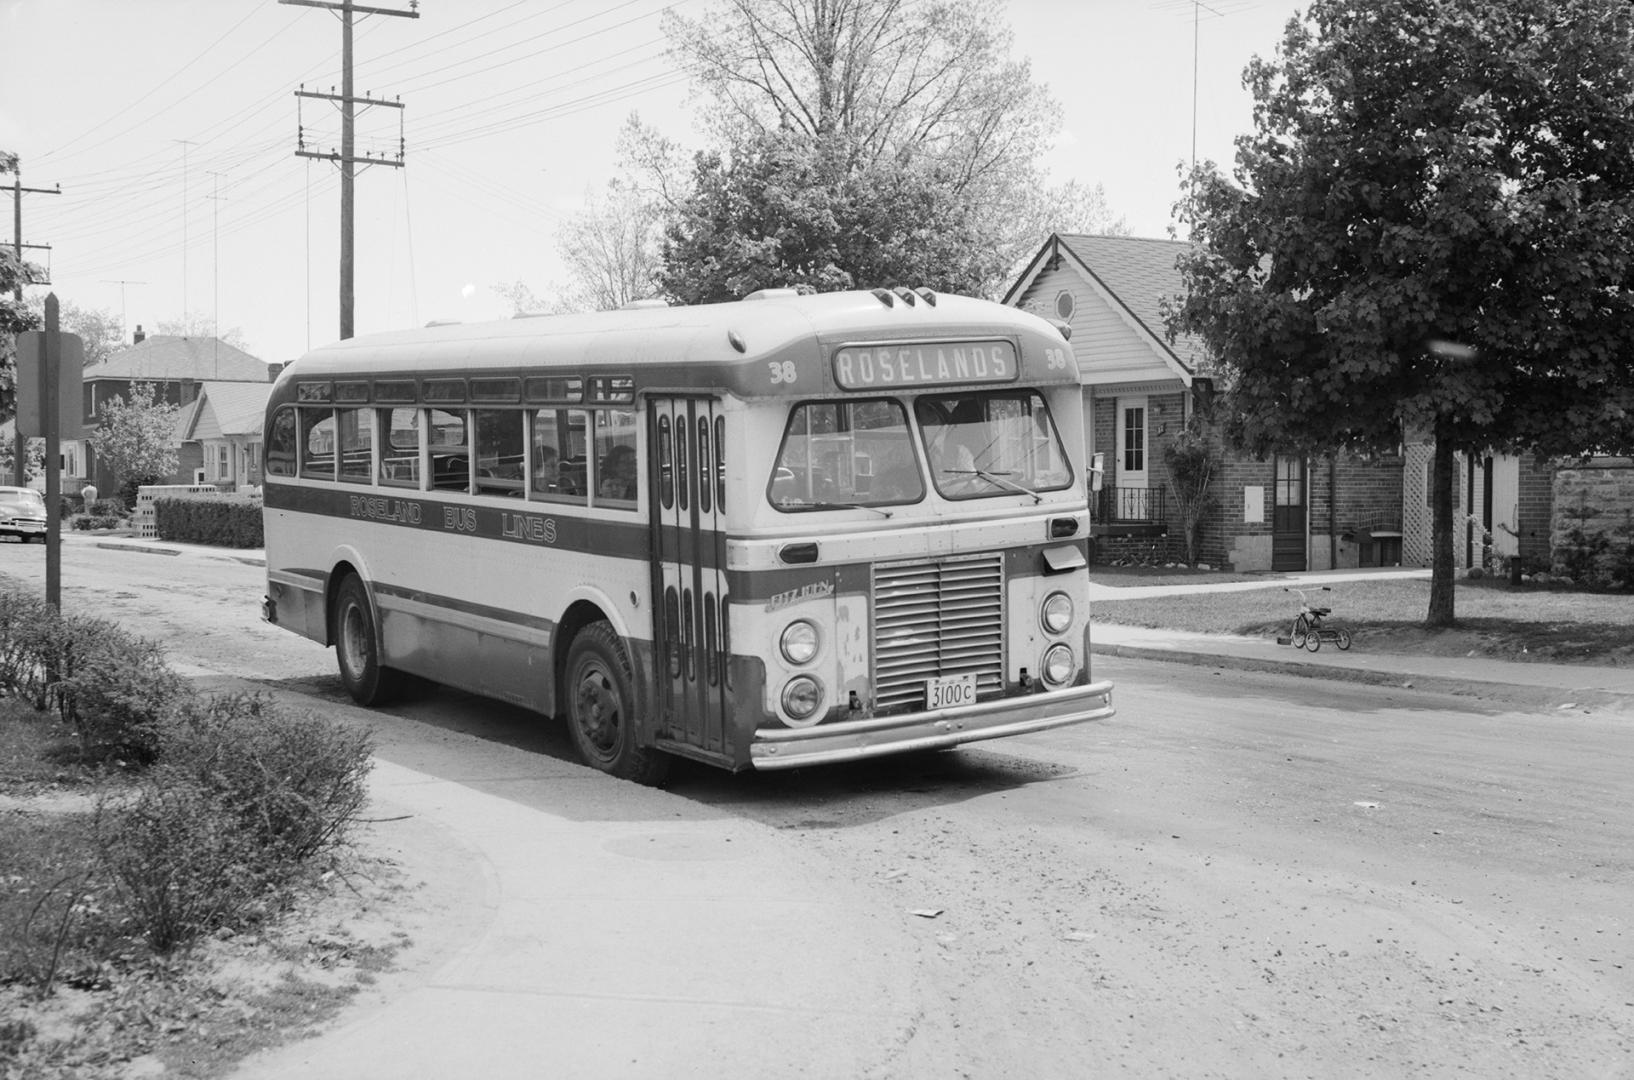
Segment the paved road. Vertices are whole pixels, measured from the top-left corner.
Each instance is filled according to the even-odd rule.
[[[1634,727],[1627,715],[1591,708],[1539,711],[1380,687],[1108,656],[1098,670],[1118,681],[1119,716],[1108,723],[865,766],[735,777],[684,765],[666,792],[613,783],[574,764],[560,729],[519,711],[447,693],[380,717],[379,816],[411,815],[374,836],[427,878],[435,909],[412,976],[327,1035],[251,1062],[243,1076],[811,1076],[815,1077],[1348,1076],[1612,1077],[1634,1075],[1634,995],[1627,896],[1634,895]],[[254,620],[260,570],[224,562],[71,548],[65,556],[65,597],[167,641],[179,666],[197,676],[249,674],[348,720],[328,653]]]

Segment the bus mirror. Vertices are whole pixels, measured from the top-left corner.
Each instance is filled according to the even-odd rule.
[[[1096,453],[1092,455],[1090,469],[1091,478],[1090,487],[1091,491],[1097,493],[1103,489],[1105,468],[1105,453]]]

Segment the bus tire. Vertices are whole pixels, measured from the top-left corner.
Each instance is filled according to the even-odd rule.
[[[638,745],[636,728],[639,712],[632,667],[626,648],[610,624],[603,619],[584,626],[574,638],[566,658],[564,687],[565,715],[575,747],[586,764],[616,777],[646,785],[656,785],[666,777],[670,761],[661,751]]]
[[[338,588],[332,616],[331,637],[335,646],[340,677],[346,691],[359,705],[374,706],[387,704],[401,691],[400,673],[381,665],[376,627],[366,587],[357,574],[349,574]]]

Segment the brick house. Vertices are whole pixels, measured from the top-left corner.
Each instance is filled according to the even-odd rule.
[[[192,477],[194,483],[211,484],[226,491],[261,485],[262,479],[263,418],[271,388],[270,383],[208,381],[202,384],[197,399],[182,413],[178,434],[182,454],[200,462]]]
[[[269,384],[278,369],[214,337],[145,336],[138,326],[132,346],[115,353],[104,363],[85,369],[82,390],[84,404],[83,423],[87,433],[98,425],[102,406],[116,398],[127,399],[133,383],[153,383],[159,399],[182,407],[178,423],[178,469],[168,483],[193,483],[203,461],[204,443],[182,439],[193,407],[206,383]],[[95,484],[100,491],[112,495],[118,484],[109,470],[100,464],[87,439],[63,441],[64,490],[76,490],[87,481]]]
[[[1210,362],[1202,342],[1189,334],[1168,340],[1160,302],[1184,288],[1175,263],[1185,243],[1147,238],[1052,234],[1004,296],[1004,302],[1067,324],[1082,376],[1088,452],[1105,454],[1106,472],[1102,491],[1092,499],[1092,533],[1099,562],[1124,555],[1173,561],[1184,556],[1183,544],[1162,450],[1201,411],[1202,429],[1218,449],[1220,466],[1212,486],[1215,504],[1203,524],[1200,562],[1241,571],[1322,569],[1397,564],[1403,560],[1403,456],[1366,457],[1344,454],[1313,459],[1285,454],[1262,460],[1226,451],[1206,420],[1213,387]]]

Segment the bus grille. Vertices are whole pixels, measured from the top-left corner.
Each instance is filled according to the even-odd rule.
[[[874,707],[878,711],[925,707],[926,681],[933,677],[975,672],[978,698],[1003,691],[1003,555],[991,554],[968,558],[875,566],[873,578]]]

